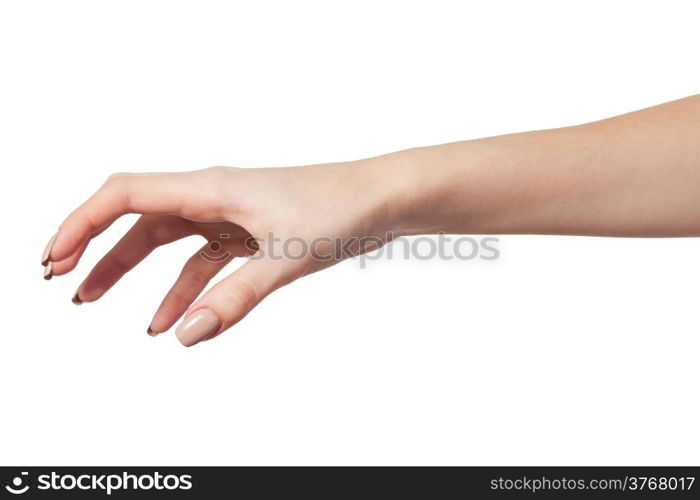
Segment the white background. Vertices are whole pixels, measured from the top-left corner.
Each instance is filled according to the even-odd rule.
[[[700,241],[514,236],[502,237],[499,262],[381,261],[362,271],[354,260],[306,278],[273,294],[240,324],[216,340],[186,350],[170,333],[154,339],[144,333],[153,313],[187,257],[202,244],[191,238],[156,252],[98,302],[76,307],[69,302],[75,287],[135,219],[126,216],[91,245],[75,273],[43,282],[40,252],[63,218],[115,171],[189,170],[213,165],[274,166],[354,159],[414,146],[579,123],[698,93],[700,86],[698,11],[694,2],[586,1],[396,2],[22,1],[0,3],[0,156],[3,226],[2,321],[0,325],[0,464],[22,464],[698,464],[700,445],[698,388]]]

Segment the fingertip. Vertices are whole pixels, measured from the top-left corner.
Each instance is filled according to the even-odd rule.
[[[72,255],[79,246],[80,240],[65,229],[61,229],[54,237],[52,245],[47,254],[46,259],[53,261],[61,261],[66,259]]]
[[[163,324],[163,322],[159,322],[155,317],[149,325],[147,329],[147,334],[154,337],[163,333],[167,331],[169,328],[168,326]]]
[[[154,315],[149,325],[150,332],[156,335],[166,332],[171,328],[182,315],[182,311],[178,312],[174,312],[165,305],[161,305]]]
[[[80,255],[73,254],[73,255],[66,259],[59,261],[51,261],[53,265],[52,271],[54,276],[60,276],[65,275],[69,273],[76,268]]]
[[[57,234],[56,232],[50,239],[45,247],[45,248],[42,254],[42,258],[41,262],[42,266],[46,266],[49,262],[50,258],[50,254],[56,238]]]
[[[47,265],[46,265],[44,269],[43,276],[44,280],[51,280],[53,276],[52,270],[53,268],[53,264],[50,260]]]
[[[99,234],[103,228],[98,230],[97,226],[93,227],[93,225],[87,217],[76,212],[70,215],[63,223],[54,237],[53,242],[48,254],[49,260],[56,261],[60,261],[68,258],[80,249],[81,245],[87,245],[88,238],[94,233]]]
[[[175,334],[178,340],[186,347],[190,347],[215,334],[221,329],[221,322],[211,309],[205,307],[192,312],[177,328]]]

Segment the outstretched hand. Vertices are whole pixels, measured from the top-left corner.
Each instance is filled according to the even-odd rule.
[[[337,262],[332,243],[335,238],[360,238],[377,235],[372,240],[381,243],[379,216],[383,208],[371,185],[362,163],[348,163],[289,168],[249,169],[218,167],[185,173],[117,174],[110,177],[97,192],[66,218],[46,248],[42,261],[47,279],[69,273],[75,268],[88,244],[117,218],[128,213],[143,214],[136,223],[98,263],[78,288],[72,301],[77,304],[98,300],[127,273],[156,248],[191,235],[202,235],[208,242],[189,259],[152,319],[147,333],[156,335],[170,329],[183,314],[185,318],[176,331],[176,336],[186,347],[214,337],[237,323],[271,292],[305,275]],[[196,300],[212,278],[234,259],[251,255],[248,261]],[[360,252],[356,244],[352,251]]]

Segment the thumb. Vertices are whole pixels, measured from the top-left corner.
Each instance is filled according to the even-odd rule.
[[[260,259],[249,261],[227,277],[219,282],[191,307],[183,321],[176,330],[175,335],[182,344],[189,347],[209,338],[213,338],[238,322],[273,291],[299,277],[293,262]]]

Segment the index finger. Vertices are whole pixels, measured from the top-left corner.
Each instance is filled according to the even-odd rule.
[[[97,192],[69,215],[61,225],[48,255],[48,260],[53,261],[65,259],[75,252],[97,229],[107,226],[122,215],[129,213],[152,214],[169,214],[180,215],[187,218],[202,218],[206,219],[219,217],[218,207],[214,197],[209,193],[201,171],[176,173],[115,174],[109,177]]]

